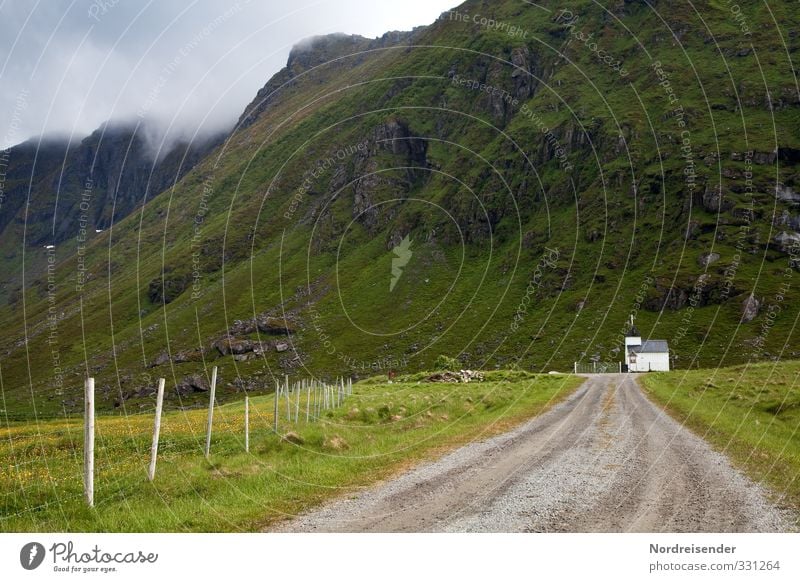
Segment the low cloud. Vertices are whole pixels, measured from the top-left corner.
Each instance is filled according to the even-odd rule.
[[[431,22],[456,0],[408,0],[404,2],[365,0],[325,1],[279,0],[224,3],[201,0],[189,4],[165,2],[136,3],[125,0],[54,0],[35,4],[5,2],[0,9],[0,55],[7,55],[0,63],[0,147],[6,147],[41,134],[56,134],[79,140],[108,120],[144,123],[146,139],[156,151],[161,145],[230,128],[264,83],[284,65],[292,46],[309,36],[340,31],[374,37],[388,30],[405,29]],[[24,95],[24,107],[20,107],[20,95]]]

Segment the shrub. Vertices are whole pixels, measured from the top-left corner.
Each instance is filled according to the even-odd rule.
[[[436,370],[447,371],[459,371],[461,368],[461,364],[457,359],[444,355],[439,355],[435,362],[435,366]]]

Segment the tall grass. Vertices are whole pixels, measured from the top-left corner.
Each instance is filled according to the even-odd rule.
[[[435,384],[416,381],[399,383],[359,383],[340,409],[326,411],[316,422],[291,424],[281,417],[278,435],[273,430],[274,396],[251,397],[251,454],[244,454],[243,402],[220,406],[216,412],[210,460],[203,457],[206,414],[200,410],[170,412],[163,417],[160,455],[154,484],[146,478],[153,418],[151,414],[97,418],[95,509],[87,509],[82,498],[82,422],[76,419],[10,425],[0,432],[0,531],[251,531],[300,512],[335,496],[352,493],[419,460],[437,455],[451,447],[501,431],[538,413],[571,392],[582,380],[571,376],[510,377],[490,372],[485,382],[465,384]]]
[[[755,480],[769,486],[779,502],[800,510],[800,384],[800,362],[763,363],[726,368],[650,374],[642,378],[643,387],[678,420],[684,423],[716,448],[731,457],[734,462]]]

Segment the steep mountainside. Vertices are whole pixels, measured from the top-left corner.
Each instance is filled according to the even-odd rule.
[[[55,245],[77,237],[80,230],[84,230],[90,240],[100,230],[105,230],[157,195],[169,188],[225,138],[220,135],[189,143],[176,143],[157,156],[150,149],[142,134],[145,130],[132,124],[107,124],[76,144],[56,139],[32,140],[9,149],[0,217],[0,242],[4,251],[0,261],[1,282],[0,300],[18,297],[22,279],[21,265],[23,250],[27,251],[26,277],[38,276],[47,265],[40,248],[46,245]],[[80,210],[82,202],[87,211]]]
[[[429,368],[441,353],[457,358],[469,367],[520,366],[537,371],[571,367],[574,360],[618,363],[621,338],[632,315],[644,336],[669,340],[676,367],[694,367],[798,355],[793,333],[798,311],[798,253],[800,249],[800,95],[796,75],[798,17],[791,2],[770,2],[770,10],[702,0],[677,9],[670,3],[619,1],[608,4],[470,0],[425,28],[372,41],[343,35],[315,39],[295,49],[287,66],[260,91],[229,138],[190,170],[178,183],[81,249],[74,243],[57,247],[48,276],[26,284],[24,293],[0,311],[7,334],[0,345],[7,410],[15,414],[77,411],[82,377],[88,372],[98,378],[100,405],[131,411],[150,406],[154,377],[167,376],[172,405],[191,405],[203,397],[210,365],[219,365],[223,399],[243,390],[269,390],[280,374],[359,375]]]

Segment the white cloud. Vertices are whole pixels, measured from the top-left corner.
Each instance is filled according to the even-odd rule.
[[[207,129],[219,129],[234,122],[262,85],[284,65],[291,47],[305,37],[337,31],[374,37],[390,30],[403,30],[429,23],[459,0],[240,0],[231,4],[200,0],[190,4],[167,2],[134,3],[123,0],[49,0],[32,7],[6,1],[0,7],[0,62],[0,147],[6,147],[33,136],[49,133],[73,135],[77,140],[109,119],[134,119],[139,115],[164,127],[171,124],[176,133],[194,130],[203,118]]]

